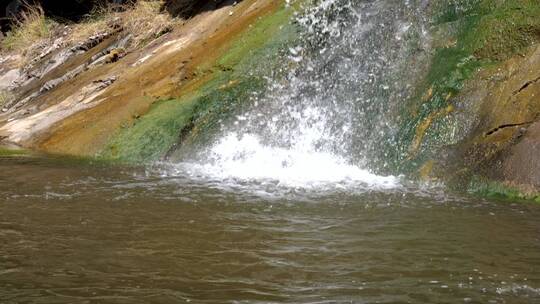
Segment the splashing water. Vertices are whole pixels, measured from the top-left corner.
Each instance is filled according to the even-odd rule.
[[[251,134],[240,135],[233,133],[223,138],[219,143],[211,148],[211,156],[208,163],[204,164],[196,163],[182,163],[176,167],[184,172],[192,172],[206,178],[233,181],[276,181],[281,186],[296,188],[324,188],[330,184],[335,188],[354,187],[385,189],[398,187],[398,178],[378,176],[360,168],[347,163],[345,159],[327,152],[320,152],[294,147],[290,149],[263,145],[257,137]]]
[[[324,0],[297,18],[303,34],[300,44],[291,48],[283,66],[287,69],[269,77],[268,89],[263,97],[252,100],[252,107],[231,123],[224,125],[220,138],[197,158],[174,165],[173,174],[186,170],[195,176],[227,181],[273,181],[281,186],[300,188],[336,188],[389,189],[401,186],[398,178],[388,174],[392,153],[394,153],[397,105],[411,94],[412,81],[420,69],[428,39],[424,26],[425,22],[422,1],[406,1],[399,4],[389,1],[360,2],[348,0]]]

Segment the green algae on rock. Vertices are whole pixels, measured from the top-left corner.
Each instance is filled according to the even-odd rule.
[[[264,77],[278,65],[280,51],[292,41],[296,35],[296,29],[290,22],[293,10],[281,4],[276,11],[264,16],[230,41],[222,52],[222,55],[212,62],[205,62],[198,66],[195,72],[201,82],[195,89],[183,92],[176,98],[159,101],[152,105],[147,114],[137,118],[133,124],[120,129],[101,154],[101,157],[117,159],[130,162],[137,161],[151,161],[160,159],[172,152],[172,148],[179,148],[185,141],[189,141],[189,145],[197,146],[210,140],[211,134],[219,129],[220,122],[228,117],[244,103],[248,102],[253,95],[264,90]]]
[[[270,58],[277,54],[280,47],[278,41],[284,41],[294,36],[294,25],[288,24],[295,9],[286,5],[285,1],[246,0],[235,5],[225,6],[199,14],[188,20],[175,23],[171,31],[135,50],[129,50],[120,60],[88,69],[85,64],[90,58],[93,63],[95,54],[107,53],[111,43],[115,45],[129,38],[129,33],[120,31],[89,39],[90,43],[75,51],[68,61],[57,62],[51,66],[49,59],[67,50],[59,47],[43,58],[38,59],[39,68],[43,64],[47,72],[45,76],[31,79],[29,90],[21,92],[32,97],[31,102],[22,102],[0,114],[0,136],[4,142],[11,142],[28,148],[56,154],[86,156],[106,155],[106,149],[119,135],[144,117],[157,101],[181,100],[190,96],[200,95],[199,88],[212,80],[222,79],[224,83],[211,82],[218,88],[229,82],[264,74],[266,70],[275,70],[270,66],[276,63]],[[74,77],[42,92],[40,88],[41,83],[55,75],[64,75],[66,70],[78,70]],[[100,85],[98,91],[87,94],[86,86]],[[114,82],[107,86],[98,84],[114,78]]]
[[[532,201],[540,203],[540,194],[539,194],[533,190],[533,192],[528,192],[518,186],[511,185],[502,183],[478,176],[472,176],[469,181],[469,183],[467,186],[467,191],[472,194],[477,195],[484,197],[497,198],[501,198],[506,200],[510,200],[514,201],[518,200],[525,201]]]
[[[539,94],[536,81],[540,67],[537,48],[531,47],[540,41],[540,2],[525,0],[514,1],[491,1],[457,2],[452,6],[447,5],[435,19],[435,25],[443,34],[436,31],[434,45],[437,46],[426,81],[412,107],[414,115],[408,117],[402,130],[403,150],[408,151],[408,160],[414,160],[413,170],[421,167],[424,162],[435,159],[437,164],[428,167],[434,170],[431,175],[440,178],[461,189],[471,189],[473,176],[481,176],[486,179],[485,185],[515,185],[513,192],[528,186],[516,184],[507,172],[503,172],[499,163],[508,158],[509,152],[504,152],[520,142],[522,135],[540,113],[540,105],[535,97]],[[511,191],[494,191],[513,195]],[[520,197],[532,197],[523,193]],[[529,180],[534,177],[529,177],[521,180]],[[483,187],[489,189],[502,187]],[[410,161],[406,166],[412,167]]]
[[[111,142],[104,152],[100,153],[102,158],[117,159],[129,161],[145,161],[158,159],[166,153],[168,148],[176,142],[178,130],[181,130],[189,125],[193,112],[195,101],[193,97],[189,100],[178,100],[174,99],[159,101],[154,103],[147,114],[135,120],[133,126],[126,126]]]
[[[18,148],[0,146],[0,157],[20,156],[23,156],[30,155],[30,152],[26,150]]]

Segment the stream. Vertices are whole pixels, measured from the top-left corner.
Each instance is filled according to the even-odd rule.
[[[532,203],[513,203],[448,193],[437,187],[403,186],[351,192],[340,188],[315,191],[298,187],[278,192],[268,184],[251,182],[225,182],[186,175],[166,176],[160,168],[121,167],[76,160],[36,157],[2,157],[0,161],[0,303],[355,303],[540,303],[540,205]]]

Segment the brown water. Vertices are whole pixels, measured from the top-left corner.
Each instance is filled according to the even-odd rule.
[[[408,187],[391,190],[364,191],[352,194],[345,191],[324,192],[296,189],[274,195],[250,184],[226,185],[217,181],[194,180],[187,177],[163,177],[146,169],[110,167],[104,165],[26,157],[12,158],[0,157],[0,303],[371,303],[540,303],[540,204],[487,201],[473,197],[450,195],[439,190]]]

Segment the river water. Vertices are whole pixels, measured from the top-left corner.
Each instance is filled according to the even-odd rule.
[[[447,193],[438,188],[409,185],[402,181],[392,187],[359,188],[356,192],[339,187],[317,191],[306,187],[281,185],[276,181],[221,180],[180,173],[166,175],[159,165],[149,168],[130,168],[83,161],[36,157],[2,157],[0,164],[0,303],[354,303],[540,303],[540,205],[532,203],[513,203]]]

